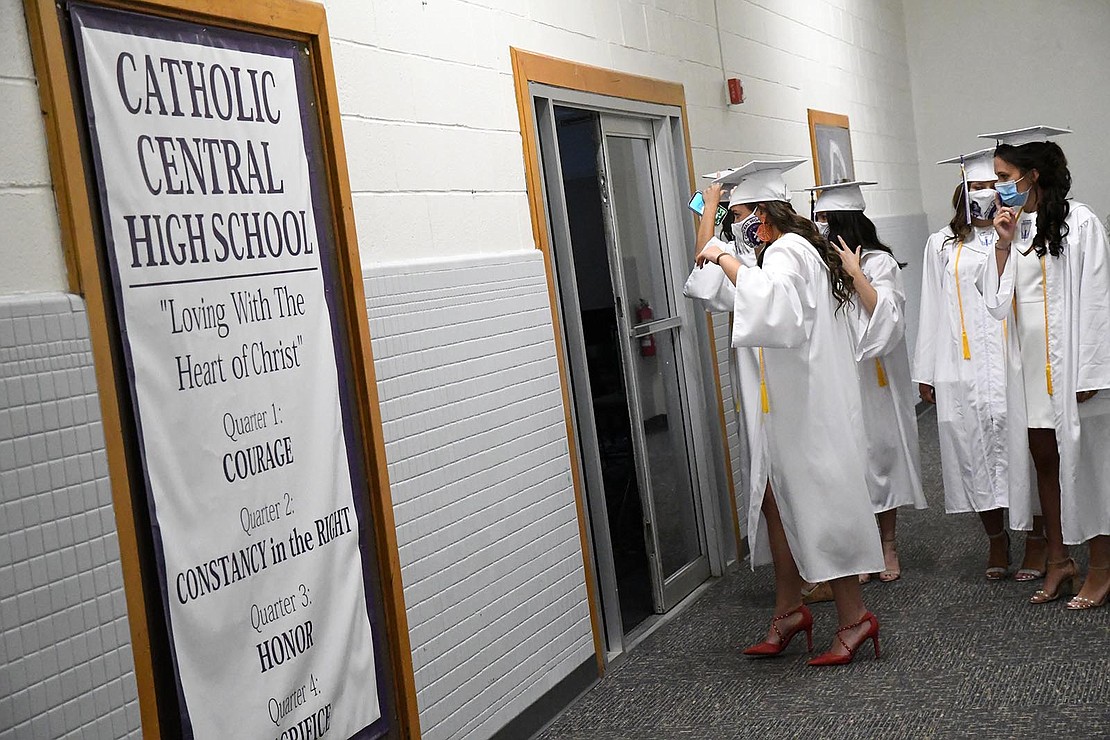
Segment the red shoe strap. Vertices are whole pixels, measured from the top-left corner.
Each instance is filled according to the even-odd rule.
[[[866,622],[870,622],[873,617],[872,613],[868,611],[860,620],[853,624],[842,627],[835,632],[838,639],[844,647],[850,654],[862,644],[863,640],[854,648],[848,645],[848,643],[842,637],[841,633],[848,631],[860,626]]]
[[[804,605],[803,604],[783,614],[774,617],[771,621],[771,627],[775,634],[778,638],[780,643],[784,641],[785,637],[780,630],[777,625],[778,622],[800,612]]]

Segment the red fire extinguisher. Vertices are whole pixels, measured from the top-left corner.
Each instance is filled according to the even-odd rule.
[[[653,335],[646,335],[639,338],[641,357],[651,357],[656,355],[656,345]],[[650,306],[645,300],[641,299],[636,310],[637,323],[641,324],[649,322],[653,319],[653,312]]]

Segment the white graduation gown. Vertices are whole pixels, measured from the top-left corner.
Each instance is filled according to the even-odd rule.
[[[974,229],[962,247],[948,226],[930,236],[925,246],[920,301],[920,315],[912,378],[913,382],[934,386],[946,513],[985,512],[1009,506],[1005,339],[1008,325],[996,321],[987,310],[982,293],[987,260],[994,260],[993,246],[998,237],[992,226]],[[967,335],[968,357],[963,356],[963,334]],[[1023,455],[1028,445],[1017,450]]]
[[[1073,202],[1066,222],[1070,230],[1060,257],[1045,256],[1049,358],[1053,390],[1052,403],[1060,462],[1061,514],[1064,543],[1078,545],[1097,535],[1110,535],[1110,389],[1110,336],[1110,245],[1098,217],[1084,204]],[[1038,512],[1034,467],[1030,455],[1013,454],[1010,461],[1010,518],[1013,529],[1031,530],[1033,514]],[[1008,363],[1009,439],[1012,450],[1028,449],[1019,331],[1008,331]],[[985,300],[995,318],[1012,320],[1017,256],[1011,255],[1000,277],[993,257],[987,261]],[[1075,393],[1088,390],[1101,391],[1087,402],[1078,405]],[[1046,373],[1044,367],[1035,367],[1024,372]],[[1029,494],[1016,495],[1023,483]]]
[[[769,477],[793,556],[804,580],[816,582],[883,569],[883,555],[866,483],[866,445],[849,321],[848,308],[837,312],[826,268],[813,247],[798,235],[786,234],[765,249],[762,268],[740,268],[736,282],[732,342],[735,347],[762,347],[769,410],[763,416],[769,466]],[[754,496],[751,509],[763,518]]]
[[[927,505],[921,482],[917,419],[905,337],[905,290],[898,261],[891,255],[881,250],[869,250],[862,254],[861,269],[877,293],[875,310],[868,314],[857,295],[854,301],[855,357],[857,361],[865,432],[868,447],[867,484],[874,512],[879,513],[903,506],[925,509]]]
[[[730,347],[729,363],[734,411],[738,417],[740,433],[745,435],[744,444],[747,459],[741,461],[741,502],[748,510],[746,534],[751,555],[749,559],[752,568],[772,562],[767,542],[766,525],[758,511],[767,482],[767,447],[760,404],[760,390],[758,349],[751,347]],[[706,310],[716,312],[732,312],[734,304],[735,287],[718,265],[707,263],[702,268],[694,267],[686,282],[683,295],[701,301]],[[735,243],[722,241],[714,237],[709,243],[735,256],[746,267],[755,267],[756,256],[753,250],[743,245],[737,250]],[[753,501],[757,505],[753,513]]]

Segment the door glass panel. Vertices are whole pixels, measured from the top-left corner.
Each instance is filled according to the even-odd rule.
[[[637,401],[645,443],[646,469],[653,511],[652,517],[664,580],[702,555],[686,428],[687,423],[674,340],[676,330],[666,329],[632,340],[631,355],[632,372],[636,374]],[[656,201],[649,139],[607,136],[614,218],[630,326],[669,317],[667,284]],[[646,318],[643,306],[650,306],[652,317]]]
[[[666,280],[663,271],[661,232],[655,201],[656,184],[653,179],[648,140],[644,139],[609,136],[607,142],[611,172],[614,216],[617,224],[628,311],[631,326],[670,317]],[[645,306],[650,311],[651,319],[646,318]]]
[[[657,538],[664,578],[669,577],[701,554],[693,492],[691,484],[683,405],[679,392],[673,331],[667,330],[646,337],[654,341],[655,356],[639,357],[639,400],[641,406]]]

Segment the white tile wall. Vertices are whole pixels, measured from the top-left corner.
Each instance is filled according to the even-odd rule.
[[[140,719],[117,536],[84,305],[78,297],[61,294],[41,294],[0,299],[0,740],[31,738],[139,738]]]
[[[545,272],[540,252],[531,250],[496,256],[377,266],[366,272],[365,284],[423,736],[428,739],[488,737],[594,654]]]

